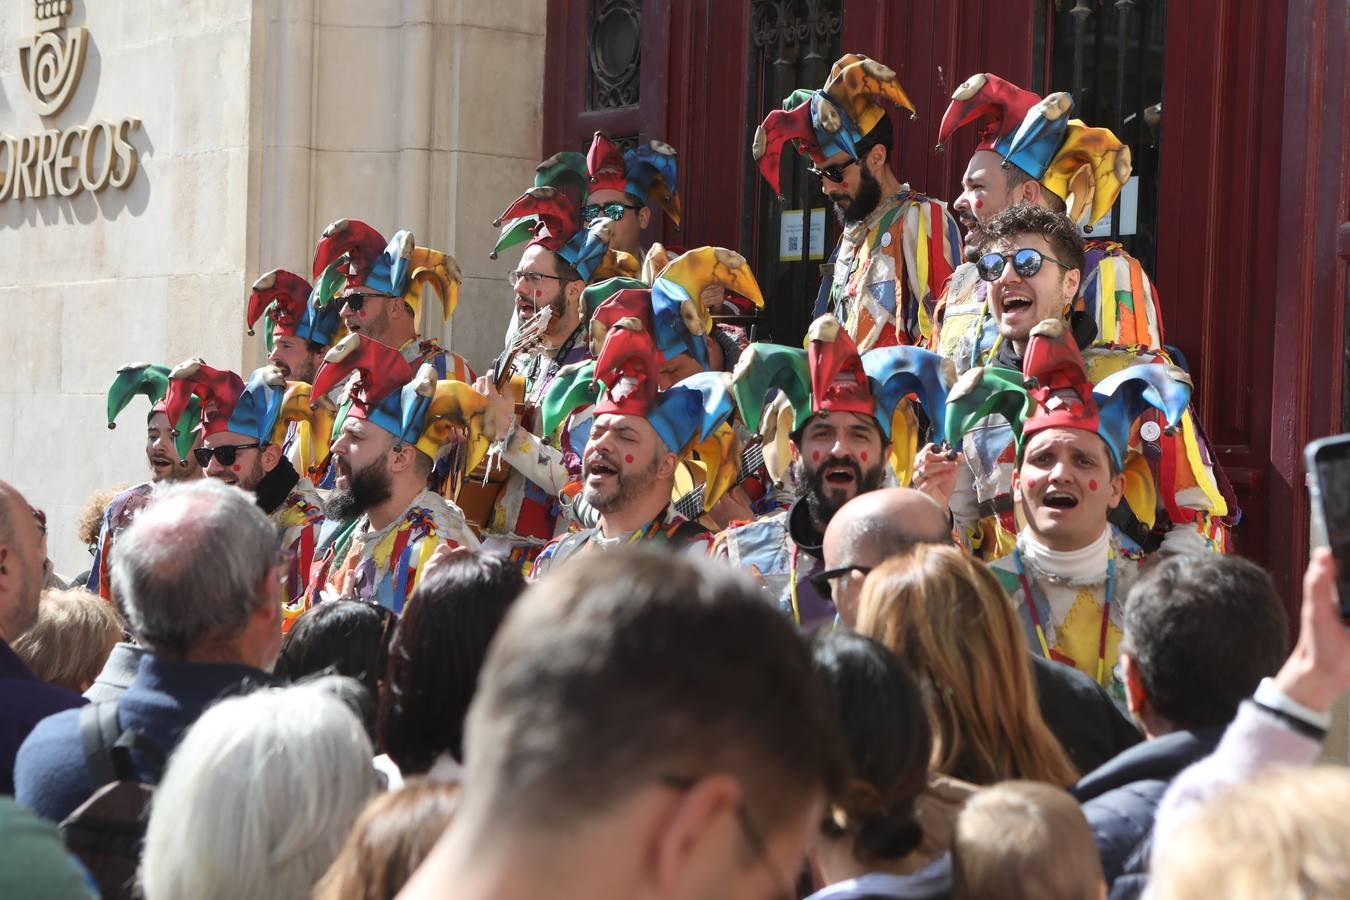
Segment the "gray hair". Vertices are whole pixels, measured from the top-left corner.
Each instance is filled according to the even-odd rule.
[[[150,503],[124,532],[115,547],[111,568],[111,590],[124,610],[130,629],[142,643],[157,654],[181,657],[206,637],[231,637],[243,629],[251,613],[263,602],[278,602],[278,598],[259,591],[259,584],[278,558],[278,530],[256,504],[252,495],[211,478],[157,489]]]
[[[271,688],[216,703],[189,729],[172,756],[151,805],[140,878],[146,900],[189,897],[199,900],[232,900],[236,898],[306,898],[337,855],[356,818],[378,787],[370,741],[356,715],[333,694],[332,677],[285,688]]]

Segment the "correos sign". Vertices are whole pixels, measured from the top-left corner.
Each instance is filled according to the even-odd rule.
[[[83,191],[96,192],[108,187],[122,188],[133,180],[137,167],[137,153],[128,136],[141,125],[137,117],[126,117],[115,120],[103,120],[62,130],[53,128],[29,135],[0,135],[0,201],[53,196],[71,197]],[[18,41],[20,71],[26,91],[40,117],[55,116],[70,102],[82,74],[88,40],[88,28],[66,29],[65,21],[71,10],[71,0],[33,0],[37,32]]]

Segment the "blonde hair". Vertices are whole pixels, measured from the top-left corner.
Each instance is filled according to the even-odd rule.
[[[1203,896],[1223,897],[1227,900],[1308,900],[1350,897],[1350,831],[1345,828],[1345,810],[1350,807],[1350,772],[1341,767],[1323,766],[1311,768],[1281,768],[1221,791],[1159,844],[1153,857],[1151,887],[1157,900]]]
[[[1062,789],[1038,782],[1011,781],[977,792],[966,805],[957,822],[952,854],[953,874],[953,897],[957,900],[1022,900],[1086,900],[1104,895],[1104,875],[1093,833],[1077,802]]]
[[[884,643],[901,658],[920,681],[934,735],[933,771],[981,785],[1018,778],[1065,786],[1077,781],[1077,771],[1041,716],[1033,684],[1029,654],[1012,603],[990,569],[951,546],[920,545],[910,553],[888,561],[867,576],[861,595],[857,630]]]
[[[37,622],[13,642],[12,649],[40,680],[65,687],[77,693],[83,692],[99,675],[114,644],[123,636],[123,624],[115,608],[100,597],[81,589],[44,590],[40,598]]]

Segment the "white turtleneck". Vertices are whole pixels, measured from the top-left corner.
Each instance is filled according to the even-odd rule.
[[[1097,539],[1077,550],[1061,551],[1052,549],[1037,540],[1028,528],[1018,534],[1018,547],[1028,579],[1050,606],[1050,621],[1044,624],[1047,640],[1055,645],[1059,627],[1077,600],[1081,588],[1092,588],[1099,601],[1103,600],[1111,532],[1108,524]],[[1031,602],[1031,598],[1023,598],[1025,602]]]

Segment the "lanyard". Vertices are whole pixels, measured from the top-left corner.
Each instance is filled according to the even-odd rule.
[[[1107,564],[1102,617],[1099,636],[1099,650],[1096,671],[1096,681],[1104,686],[1105,662],[1110,610],[1114,591],[1114,547],[1108,545]],[[1053,659],[1037,609],[1034,596],[1021,557],[1020,550],[1015,547],[1013,551],[1013,559],[1031,617],[1043,657],[1049,660]]]
[[[976,324],[970,360],[970,367],[974,368],[980,365],[980,344],[984,325],[989,316],[988,300],[987,296],[981,308],[980,316]],[[988,358],[992,360],[995,356],[1004,337],[1000,331],[990,349]]]
[[[794,542],[790,558],[789,579],[790,600],[794,622],[797,626],[801,627],[801,619],[798,600],[797,579],[799,547]]]

